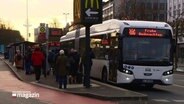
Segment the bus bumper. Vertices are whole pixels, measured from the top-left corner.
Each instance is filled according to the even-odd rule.
[[[162,76],[162,80],[161,78],[163,84],[168,85],[174,84],[173,83],[173,75],[168,75],[166,76]]]
[[[134,76],[132,75],[127,74],[123,73],[118,70],[117,73],[117,83],[130,83],[134,80]]]

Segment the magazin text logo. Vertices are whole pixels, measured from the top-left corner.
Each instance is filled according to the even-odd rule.
[[[17,98],[26,98],[26,99],[30,98],[34,98],[39,97],[39,93],[34,92],[33,94],[31,91],[12,91],[12,97]]]

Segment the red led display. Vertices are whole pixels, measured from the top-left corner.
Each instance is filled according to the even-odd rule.
[[[62,34],[62,29],[56,28],[50,28],[49,31],[51,36],[62,36],[63,32]]]
[[[166,34],[166,30],[152,29],[143,29],[133,28],[129,28],[128,31],[129,36],[141,36],[154,37],[162,37]]]

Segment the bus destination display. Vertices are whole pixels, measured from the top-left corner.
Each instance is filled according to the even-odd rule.
[[[166,35],[166,31],[168,30],[154,29],[148,29],[134,28],[128,28],[128,32],[127,30],[129,36],[141,36],[145,37],[143,36],[150,37],[164,37]]]

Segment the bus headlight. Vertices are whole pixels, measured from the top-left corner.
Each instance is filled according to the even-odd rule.
[[[164,76],[173,74],[173,70],[170,70],[163,73]]]
[[[124,68],[120,70],[121,72],[132,75],[134,73],[132,71]]]

